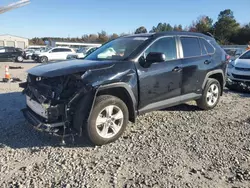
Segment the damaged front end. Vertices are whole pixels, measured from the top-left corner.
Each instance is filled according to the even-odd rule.
[[[90,109],[95,95],[95,89],[83,81],[82,73],[76,73],[78,74],[73,74],[54,77],[42,77],[29,74],[28,73],[27,82],[19,84],[20,87],[24,88],[23,92],[26,96],[26,108],[22,110],[24,116],[31,125],[38,130],[43,131],[59,136],[63,136],[75,134],[79,134],[79,127],[74,127],[73,121],[73,117],[77,108],[77,105],[80,99],[86,98],[86,108]]]

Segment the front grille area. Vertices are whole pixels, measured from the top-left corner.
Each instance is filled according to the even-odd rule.
[[[236,70],[243,71],[250,71],[250,68],[245,68],[235,67]]]
[[[250,74],[249,76],[247,75],[242,75],[232,74],[232,75],[234,78],[239,79],[250,80]]]

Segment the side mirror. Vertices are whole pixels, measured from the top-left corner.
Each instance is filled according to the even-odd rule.
[[[139,58],[139,62],[142,67],[146,68],[150,67],[151,64],[155,63],[164,62],[166,59],[165,54],[156,52],[150,52],[147,56],[145,60],[144,56],[142,56]]]
[[[152,63],[150,64],[154,63],[163,62],[166,60],[165,54],[156,52],[151,52],[147,55],[146,60],[147,63]]]

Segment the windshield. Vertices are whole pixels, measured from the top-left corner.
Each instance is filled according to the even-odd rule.
[[[126,37],[122,38],[119,38],[109,42],[99,48],[90,54],[85,58],[88,60],[123,60],[130,56],[131,53],[139,47],[142,43],[148,39],[147,37]]]
[[[250,51],[247,52],[240,57],[239,59],[250,59]]]
[[[41,52],[47,52],[51,49],[53,49],[49,47],[47,48],[41,49]]]

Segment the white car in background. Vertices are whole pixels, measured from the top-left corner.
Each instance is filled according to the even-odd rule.
[[[76,53],[76,58],[81,59],[79,58],[83,58],[87,55],[91,53],[98,48],[96,47],[86,47],[82,48],[79,48]]]
[[[68,55],[75,54],[77,53],[72,49],[67,47],[56,47],[54,48],[48,48],[48,49],[37,54],[33,54],[32,59],[36,61],[41,63],[45,63],[49,61],[66,60]]]
[[[230,89],[233,89],[235,85],[240,85],[246,87],[250,87],[250,51],[247,51],[245,52],[237,58],[229,63],[227,67],[227,82],[226,86]]]

